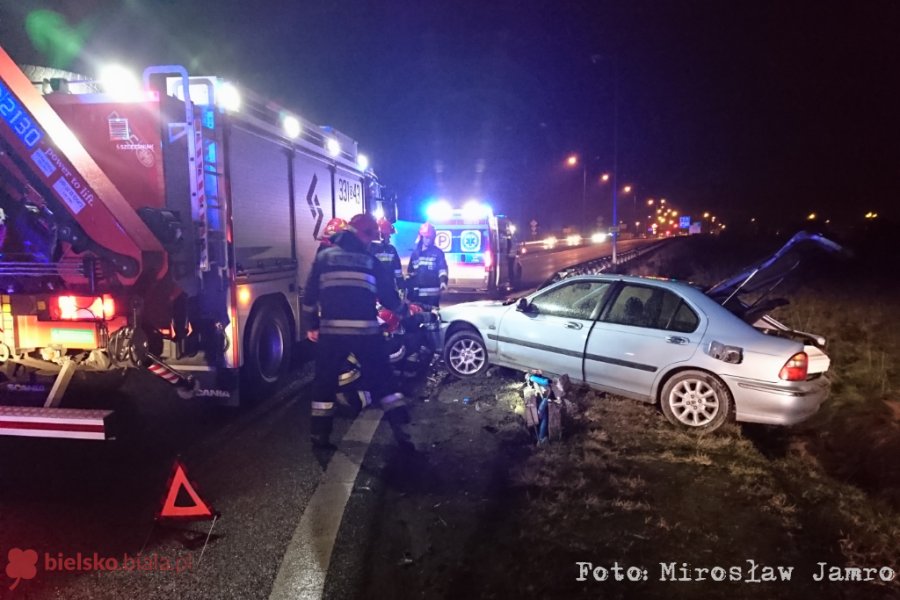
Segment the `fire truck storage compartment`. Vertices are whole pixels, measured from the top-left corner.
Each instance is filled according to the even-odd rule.
[[[290,162],[287,147],[235,125],[230,131],[228,141],[235,258],[239,270],[251,270],[292,263],[292,251],[290,222],[291,201],[290,188]]]

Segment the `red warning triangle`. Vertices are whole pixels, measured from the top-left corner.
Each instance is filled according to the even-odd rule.
[[[215,516],[211,506],[201,499],[187,478],[184,466],[176,460],[167,495],[158,518],[172,518],[195,519],[199,520],[212,518]],[[194,505],[190,506],[176,506],[175,502],[182,488],[189,496]]]

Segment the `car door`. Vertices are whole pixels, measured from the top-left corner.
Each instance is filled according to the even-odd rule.
[[[598,280],[576,280],[562,283],[539,293],[530,298],[525,310],[516,309],[507,312],[500,321],[497,334],[492,337],[498,341],[498,355],[502,363],[525,370],[538,369],[555,375],[568,374],[572,380],[583,380],[582,366],[586,340],[603,299],[611,286],[611,282]]]
[[[706,326],[705,317],[693,308],[675,291],[651,284],[623,283],[601,314],[587,341],[585,368],[587,382],[617,393],[643,399],[649,398],[654,380],[660,371],[672,364],[686,361],[696,352]]]

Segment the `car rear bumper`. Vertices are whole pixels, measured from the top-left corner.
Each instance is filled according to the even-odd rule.
[[[830,384],[826,377],[822,376],[810,381],[796,382],[785,382],[781,385],[733,377],[724,378],[735,399],[735,416],[738,421],[780,425],[792,425],[803,421],[815,414],[828,395]]]

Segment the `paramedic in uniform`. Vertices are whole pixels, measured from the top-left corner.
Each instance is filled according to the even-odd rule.
[[[308,339],[317,343],[317,355],[311,395],[312,413],[311,433],[313,446],[319,448],[331,447],[329,440],[332,428],[338,379],[347,357],[351,353],[357,358],[362,371],[361,389],[365,390],[363,403],[369,404],[369,397],[378,400],[401,448],[412,449],[412,444],[402,426],[410,420],[402,395],[397,390],[377,317],[376,298],[389,310],[400,311],[405,308],[394,287],[391,276],[367,249],[379,234],[377,223],[370,214],[360,214],[352,218],[347,229],[331,237],[332,246],[321,250],[317,255],[307,282],[302,305],[302,320]]]
[[[408,266],[408,275],[407,288],[410,292],[409,299],[426,305],[439,306],[441,292],[447,290],[448,280],[448,267],[443,251],[434,245],[436,235],[435,228],[429,223],[424,223],[419,230],[419,240],[410,258]]]
[[[393,276],[398,290],[403,290],[403,275],[401,261],[397,250],[390,242],[390,236],[396,232],[392,223],[387,219],[383,217],[377,221],[381,239],[372,243],[370,250]]]

